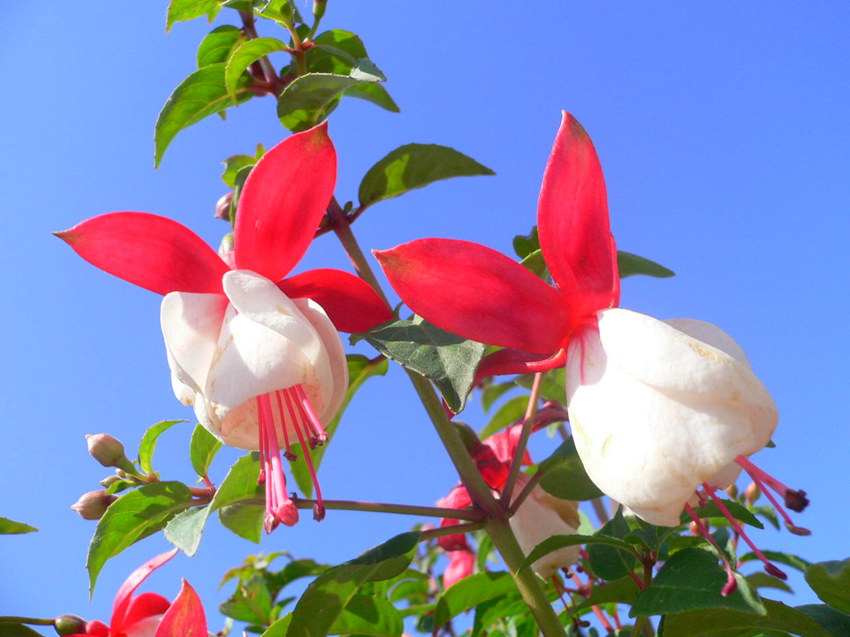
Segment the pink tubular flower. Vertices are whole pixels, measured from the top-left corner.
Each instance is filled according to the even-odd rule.
[[[204,637],[208,635],[204,610],[197,595],[184,579],[182,591],[172,603],[160,595],[153,593],[143,593],[136,596],[132,595],[138,587],[151,573],[174,557],[177,552],[176,548],[169,552],[159,555],[140,567],[130,575],[119,590],[114,600],[112,617],[108,626],[100,621],[87,622],[85,633],[77,634],[69,637],[170,637],[177,634],[193,637]],[[181,619],[181,630],[177,632],[172,631],[176,617]]]
[[[475,556],[473,552],[468,548],[454,551],[448,552],[449,559],[450,561],[443,574],[443,585],[446,589],[450,587],[455,583],[471,575],[473,571],[475,562]]]
[[[163,295],[161,322],[175,394],[184,404],[192,404],[199,422],[227,446],[260,451],[263,464],[261,480],[266,482],[267,512],[265,526],[268,533],[281,522],[290,526],[298,520],[298,510],[287,494],[279,451],[294,460],[289,446],[300,445],[313,476],[318,501],[314,515],[320,520],[325,512],[307,448],[328,440],[323,426],[337,413],[348,386],[347,362],[338,331],[364,331],[393,317],[390,311],[370,286],[355,276],[338,270],[317,269],[284,279],[307,250],[333,193],[336,177],[336,154],[325,124],[290,137],[267,152],[250,173],[240,196],[234,234],[234,250],[222,258],[189,229],[167,218],[139,212],[120,212],[94,217],[58,235],[88,262],[129,282]]]
[[[747,458],[767,444],[779,418],[775,406],[766,389],[754,374],[741,348],[724,332],[711,324],[687,319],[663,321],[618,308],[620,292],[615,243],[610,233],[606,188],[600,163],[589,136],[574,118],[565,112],[544,176],[538,207],[538,232],[542,253],[555,285],[550,286],[511,259],[489,248],[468,242],[433,239],[415,241],[376,254],[393,288],[413,311],[443,329],[469,339],[506,348],[483,360],[477,376],[545,371],[566,364],[566,386],[571,427],[577,449],[589,475],[599,488],[653,525],[677,526],[682,511],[735,481],[742,468],[784,497],[787,506],[800,511],[805,504],[805,493],[793,491],[755,467]],[[799,532],[785,512],[779,507],[789,529]]]

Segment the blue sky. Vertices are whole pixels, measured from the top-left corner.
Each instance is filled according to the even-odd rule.
[[[781,410],[775,449],[758,454],[757,461],[791,485],[808,490],[813,503],[798,521],[815,532],[811,539],[764,531],[755,535],[761,547],[787,550],[814,561],[847,557],[846,461],[850,454],[844,410],[849,376],[847,317],[850,106],[850,9],[842,2],[810,5],[639,3],[408,3],[331,1],[323,27],[351,29],[362,37],[402,112],[396,115],[350,99],[333,114],[329,128],[339,155],[338,199],[354,200],[361,175],[388,151],[409,142],[450,144],[496,171],[497,176],[449,181],[374,206],[354,228],[363,248],[386,248],[421,236],[473,239],[510,254],[511,238],[533,226],[540,180],[563,108],[575,114],[593,138],[606,174],[612,227],[620,248],[655,260],[678,272],[674,280],[630,279],[623,283],[622,306],[663,318],[684,316],[715,322],[739,341]],[[113,593],[129,571],[170,545],[160,537],[151,538],[106,564],[92,604],[88,605],[84,554],[94,527],[67,508],[108,473],[88,458],[83,434],[109,431],[134,449],[145,427],[164,419],[193,417],[172,395],[158,319],[160,298],[93,269],[49,234],[94,215],[121,209],[154,212],[179,220],[216,246],[228,226],[212,218],[215,202],[224,192],[220,160],[284,138],[271,98],[258,99],[180,133],[154,172],[152,126],[172,89],[194,69],[194,49],[211,26],[202,21],[177,25],[164,36],[166,2],[84,4],[48,2],[35,14],[19,3],[7,7],[0,28],[0,88],[5,96],[0,124],[0,174],[6,221],[0,265],[5,423],[0,430],[0,514],[36,525],[40,533],[0,540],[0,613],[51,616],[66,612],[108,620]],[[403,374],[395,367],[386,378],[371,381],[356,398],[325,458],[320,478],[326,497],[431,504],[457,481],[450,464]],[[333,512],[320,525],[308,520],[265,538],[261,547],[338,563],[410,526],[412,519]],[[173,598],[184,576],[198,589],[216,626],[221,573],[257,549],[212,523],[195,559],[180,556],[152,578],[150,588]],[[187,450],[192,423],[164,434],[154,465],[166,478],[192,480]],[[316,241],[299,268],[350,266],[331,235]],[[220,480],[236,453],[222,453],[211,472]],[[463,418],[478,427],[484,418],[475,408]],[[216,24],[233,23],[235,14],[222,13]],[[280,35],[261,24],[261,35]],[[797,603],[815,601],[805,592]]]

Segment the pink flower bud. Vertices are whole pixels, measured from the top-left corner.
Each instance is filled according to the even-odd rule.
[[[750,483],[745,492],[745,496],[747,504],[752,504],[759,500],[761,496],[761,491],[757,485],[754,482]]]
[[[216,204],[216,211],[214,217],[217,219],[221,219],[226,221],[230,221],[230,214],[231,204],[233,197],[233,193],[229,192],[219,199]]]
[[[75,504],[71,506],[84,520],[99,520],[105,513],[107,509],[119,496],[107,494],[105,490],[98,490],[83,494]]]
[[[93,435],[86,435],[89,453],[96,460],[104,467],[119,467],[122,463],[122,459],[126,461],[123,444],[120,441],[108,434],[97,434]]]
[[[65,614],[58,617],[54,620],[54,625],[56,632],[60,635],[71,635],[84,633],[86,629],[86,621],[78,616],[70,614]]]

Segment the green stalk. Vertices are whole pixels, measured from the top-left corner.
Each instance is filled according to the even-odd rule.
[[[457,509],[385,503],[337,500],[323,500],[323,504],[326,509],[398,514],[425,517],[447,518],[470,521],[480,521],[484,516],[481,512],[473,509]],[[318,502],[313,499],[299,498],[294,500],[295,506],[300,509],[311,509]],[[259,499],[255,502],[260,503]]]
[[[539,372],[534,375],[533,382],[518,444],[510,468],[508,478],[502,492],[501,499],[503,506],[510,507],[514,487],[522,465],[522,460],[524,456],[536,414],[542,382],[543,374]]]

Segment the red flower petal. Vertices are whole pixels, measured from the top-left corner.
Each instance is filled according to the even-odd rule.
[[[200,293],[222,293],[221,278],[229,269],[215,251],[193,232],[178,222],[156,215],[137,212],[117,212],[93,217],[68,230],[54,234],[71,246],[82,258],[99,268],[122,279],[154,292],[164,295],[174,291]]]
[[[336,152],[328,135],[327,122],[307,131],[293,135],[268,151],[256,165],[246,181],[239,200],[235,225],[235,253],[237,269],[249,269],[273,281],[282,280],[303,256],[312,240],[333,194],[336,180]]]
[[[110,623],[111,633],[117,635],[123,626],[132,595],[138,587],[151,573],[174,557],[179,550],[176,548],[171,551],[156,556],[135,570],[125,581],[116,595],[113,605],[113,613]]]
[[[478,342],[535,352],[550,353],[560,349],[566,335],[567,319],[564,301],[557,291],[510,258],[490,248],[466,241],[439,239],[421,239],[385,251],[375,252],[393,288],[412,310],[441,329]]]
[[[566,358],[566,351],[561,349],[552,356],[543,358],[538,354],[509,349],[502,349],[484,357],[478,366],[471,390],[478,386],[485,377],[489,376],[537,373],[564,366]]]
[[[183,579],[180,593],[165,614],[156,630],[155,637],[207,637],[208,633],[206,620],[203,606],[199,597],[193,588]]]
[[[475,563],[475,555],[469,550],[454,551],[450,553],[450,562],[443,574],[443,584],[444,588],[449,588],[457,582],[467,577],[472,573]]]
[[[600,162],[590,138],[582,126],[569,114],[565,112],[544,176],[538,207],[538,231],[544,258],[554,279],[570,306],[573,319],[578,320],[596,311],[613,306],[618,279],[615,252],[612,264],[611,239],[606,188]]]
[[[443,536],[438,537],[438,544],[443,550],[448,551],[470,550],[465,534],[460,533]],[[442,518],[440,528],[444,528],[460,524],[463,521],[451,518]]]
[[[278,287],[290,298],[310,298],[318,303],[327,313],[337,330],[350,333],[364,332],[378,324],[393,320],[393,314],[386,304],[370,285],[355,275],[337,269],[315,269],[292,277],[278,283]]]
[[[162,596],[156,593],[146,592],[132,598],[132,599],[122,623],[126,629],[141,620],[154,615],[160,615],[166,612],[170,605],[169,600]]]

